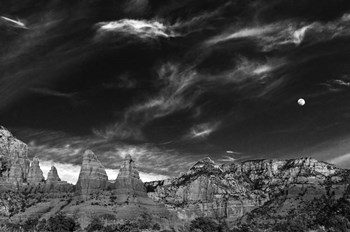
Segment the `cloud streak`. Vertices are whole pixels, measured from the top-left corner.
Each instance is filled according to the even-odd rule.
[[[155,20],[143,20],[125,19],[121,19],[121,20],[109,22],[103,22],[96,24],[97,28],[98,38],[102,38],[107,35],[120,34],[129,35],[133,35],[138,37],[142,39],[147,39],[168,38],[173,37],[177,36],[177,35],[170,26],[162,23]]]

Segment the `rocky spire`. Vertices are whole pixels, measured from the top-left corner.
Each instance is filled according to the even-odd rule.
[[[55,166],[53,165],[52,165],[47,177],[47,181],[48,183],[53,182],[58,182],[62,180],[59,178],[57,170]]]
[[[123,161],[122,165],[118,174],[118,177],[116,178],[133,178],[140,179],[139,174],[139,173],[135,167],[135,162],[132,158],[131,155],[127,155]]]
[[[32,162],[31,163],[29,170],[28,179],[27,177],[27,182],[31,184],[37,184],[44,181],[44,178],[43,173],[41,169],[39,164],[39,160],[38,157],[34,157]]]
[[[104,167],[93,152],[90,150],[88,150],[84,152],[82,165],[79,177],[76,186],[77,191],[81,193],[82,196],[88,196],[89,194],[99,190],[103,190],[107,188],[108,181],[108,177],[107,175]]]
[[[135,200],[137,196],[138,197],[143,197],[147,196],[146,190],[143,183],[140,179],[139,174],[135,166],[135,162],[130,155],[127,155],[124,160],[118,174],[115,185],[116,190],[117,194],[119,194],[124,195],[126,200],[131,201]],[[123,197],[119,198],[123,200]]]

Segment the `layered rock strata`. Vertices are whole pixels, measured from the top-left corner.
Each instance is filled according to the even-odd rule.
[[[58,174],[56,167],[52,165],[50,171],[48,172],[48,176],[46,182],[49,183],[53,182],[57,182],[61,181],[61,180]]]
[[[58,172],[55,166],[52,166],[48,174],[45,186],[44,187],[44,192],[54,194],[54,196],[57,196],[57,193],[66,193],[73,192],[74,190],[74,186],[71,184],[69,184],[65,181],[61,181],[60,176],[59,178]]]
[[[43,182],[44,180],[43,172],[42,171],[39,164],[39,159],[36,157],[34,157],[32,162],[31,163],[29,170],[27,181],[30,184],[38,184]]]
[[[28,174],[29,170],[30,162],[27,156],[28,152],[28,148],[26,144],[21,141],[17,139],[4,127],[0,126],[0,181],[12,184],[20,184],[26,181]]]
[[[140,180],[139,173],[135,167],[135,163],[133,159],[132,159],[130,155],[127,155],[122,164],[115,182],[115,187],[117,194],[122,194],[127,195],[131,198],[134,198],[138,196],[147,197],[147,193],[143,182]]]
[[[308,194],[315,196],[325,194],[327,186],[332,185],[334,189],[338,189],[337,185],[342,186],[342,182],[344,178],[344,171],[330,164],[310,158],[302,158],[284,161],[274,160],[256,160],[222,165],[216,164],[209,157],[198,162],[186,173],[177,178],[161,181],[150,182],[145,184],[149,195],[154,201],[165,203],[169,208],[173,208],[177,213],[180,218],[190,220],[196,217],[201,216],[227,217],[234,219],[241,217],[246,213],[262,205],[284,191],[290,190],[289,194],[298,194],[311,186]],[[317,193],[310,190],[318,189]],[[343,191],[340,186],[338,191]]]
[[[84,154],[81,169],[78,180],[76,186],[76,190],[85,198],[89,196],[92,193],[106,189],[108,184],[108,178],[104,167],[91,150],[87,150]]]

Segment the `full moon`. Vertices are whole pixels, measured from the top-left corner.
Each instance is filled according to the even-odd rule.
[[[301,98],[298,100],[298,104],[301,106],[304,106],[306,102],[305,101],[303,98]]]

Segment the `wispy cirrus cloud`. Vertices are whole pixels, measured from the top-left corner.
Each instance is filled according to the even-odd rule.
[[[133,35],[143,39],[149,39],[166,38],[178,36],[177,35],[172,28],[172,27],[161,22],[154,20],[145,20],[125,19],[121,19],[121,20],[109,22],[102,22],[97,24],[97,38],[103,38],[103,36],[111,35],[116,34]]]
[[[340,167],[349,168],[350,166],[350,154],[348,153],[343,155],[327,160],[327,162],[334,164]]]
[[[201,114],[200,108],[203,106],[197,104],[197,100],[207,93],[216,92],[219,88],[223,88],[228,92],[236,93],[240,91],[246,93],[247,97],[264,96],[284,84],[284,77],[274,76],[274,72],[288,64],[284,59],[274,58],[261,61],[250,60],[244,57],[239,57],[235,59],[235,66],[227,70],[223,70],[219,73],[214,74],[198,72],[195,64],[189,66],[176,63],[166,63],[160,66],[157,70],[157,84],[160,90],[143,101],[134,104],[126,109],[121,120],[104,128],[94,129],[95,134],[104,138],[130,139],[142,141],[144,137],[142,130],[143,127],[154,120],[174,114],[185,110],[189,111],[196,108],[195,116],[200,118]],[[189,134],[184,137],[202,138],[206,137],[219,128],[219,123],[205,123],[202,125],[194,125]],[[254,93],[249,92],[254,91]]]
[[[205,123],[196,125],[190,129],[189,135],[188,133],[185,137],[185,138],[198,139],[204,139],[211,135],[214,132],[219,128],[220,124],[219,122],[212,122],[210,123]]]
[[[269,24],[247,25],[245,27],[234,25],[230,27],[220,34],[209,39],[205,42],[205,46],[212,46],[216,44],[232,41],[232,40],[245,38],[255,40],[260,46],[263,51],[270,51],[282,48],[287,45],[293,45],[298,46],[305,41],[306,37],[309,43],[313,43],[330,40],[334,38],[348,36],[350,35],[350,22],[348,14],[345,14],[336,20],[324,23],[318,22],[306,22],[308,21],[300,22],[289,20]]]
[[[11,23],[8,25],[15,27],[24,29],[28,29],[27,25],[20,20],[19,19],[15,20],[4,16],[0,16],[0,17],[2,21],[3,22],[7,22]]]

